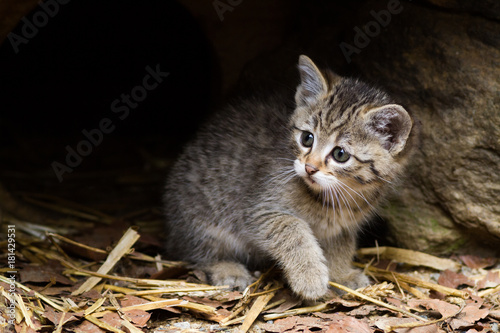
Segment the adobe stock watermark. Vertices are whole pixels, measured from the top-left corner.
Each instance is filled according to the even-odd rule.
[[[341,50],[348,64],[352,61],[351,58],[354,54],[358,54],[370,44],[371,40],[379,35],[383,28],[387,27],[390,23],[393,15],[397,15],[403,11],[403,8],[399,0],[388,0],[387,9],[383,9],[377,12],[373,10],[370,11],[370,14],[375,20],[370,21],[365,24],[362,30],[359,26],[354,27],[355,34],[354,39],[354,45],[344,42],[339,44]]]
[[[33,38],[38,34],[39,30],[47,25],[50,19],[54,17],[59,13],[60,5],[64,5],[70,2],[70,0],[48,0],[39,2],[40,9],[36,11],[33,15],[31,23],[26,17],[21,18],[23,25],[21,29],[21,35],[10,32],[7,37],[11,44],[16,54],[19,52],[19,46],[22,44],[26,44]]]
[[[7,325],[13,328],[15,323],[16,315],[16,277],[18,272],[16,268],[16,229],[15,225],[7,225],[7,266],[8,271],[6,272],[5,276],[8,280],[9,289],[6,290],[8,295],[7,299],[5,312],[7,317]]]
[[[67,153],[65,157],[65,164],[54,160],[51,164],[53,170],[60,183],[63,181],[63,177],[65,173],[70,173],[83,162],[83,158],[90,155],[95,147],[99,146],[103,142],[105,134],[110,134],[116,129],[116,125],[111,118],[105,117],[100,120],[97,127],[89,130],[85,129],[81,132],[84,138],[73,147],[68,144],[65,148]],[[114,99],[110,105],[111,112],[117,115],[119,120],[123,121],[130,115],[130,111],[136,108],[139,104],[147,98],[148,93],[157,88],[170,73],[161,71],[158,63],[155,68],[148,66],[144,67],[147,73],[142,80],[142,84],[136,86],[131,89],[130,94],[121,93],[120,98]]]
[[[244,0],[228,0],[224,1],[220,0],[213,0],[212,4],[221,22],[222,21],[224,20],[224,13],[228,11],[232,12],[236,6],[240,5],[243,1]]]

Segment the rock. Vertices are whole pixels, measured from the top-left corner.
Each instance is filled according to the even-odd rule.
[[[403,11],[393,16],[390,24],[377,35],[371,38],[370,44],[352,56],[353,64],[361,76],[380,84],[405,103],[408,108],[421,123],[420,145],[416,152],[406,180],[381,214],[389,222],[392,238],[399,246],[435,253],[447,253],[481,248],[490,252],[500,252],[500,22],[484,17],[499,17],[498,2],[486,1],[446,1],[432,0],[436,4],[444,3],[447,8],[457,8],[463,11],[438,9],[402,1]],[[365,8],[359,13],[369,13],[370,9],[379,10],[387,6],[387,0],[369,3],[370,8]],[[367,15],[358,19],[359,28],[374,19]],[[466,13],[473,5],[483,16]],[[490,3],[492,11],[483,13]]]

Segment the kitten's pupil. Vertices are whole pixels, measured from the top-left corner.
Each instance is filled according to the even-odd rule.
[[[332,153],[333,158],[337,161],[341,163],[345,163],[350,158],[350,154],[340,147],[335,147]]]
[[[312,133],[306,131],[302,133],[301,138],[301,143],[303,146],[308,148],[312,146],[314,141],[314,137]]]

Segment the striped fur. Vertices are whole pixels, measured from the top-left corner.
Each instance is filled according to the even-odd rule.
[[[274,96],[265,100],[244,100],[221,111],[201,129],[195,140],[188,144],[169,175],[164,198],[168,232],[166,246],[172,258],[185,260],[208,273],[212,283],[245,288],[253,279],[247,269],[264,269],[273,262],[281,267],[288,283],[294,292],[305,299],[318,299],[328,293],[328,279],[356,288],[369,282],[365,276],[349,265],[355,250],[357,230],[372,213],[386,190],[402,171],[407,159],[412,121],[407,112],[384,93],[356,80],[340,77],[329,71],[320,71],[308,57],[301,56],[299,60],[300,83],[295,94],[295,107],[291,107],[284,96]],[[305,131],[313,136],[311,147],[304,146],[302,139]],[[334,151],[340,152],[336,158],[350,156],[346,161],[338,162],[334,156]]]

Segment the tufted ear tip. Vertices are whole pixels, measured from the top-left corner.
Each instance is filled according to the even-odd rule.
[[[396,155],[403,150],[405,146],[413,126],[413,123],[411,118],[407,111],[400,105],[394,104],[389,104],[387,105],[370,110],[366,115],[366,123],[370,132],[377,136],[381,142],[383,147],[391,153],[391,155]]]

